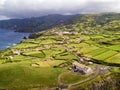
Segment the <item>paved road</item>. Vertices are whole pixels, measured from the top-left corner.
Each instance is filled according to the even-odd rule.
[[[96,65],[96,72],[93,73],[95,74],[90,77],[86,79],[76,83],[70,84],[68,85],[68,89],[73,86],[81,84],[89,81],[97,77],[100,73],[100,66],[98,65]]]
[[[100,68],[101,66],[100,65],[96,65],[95,67],[96,69],[93,75],[90,76],[90,77],[79,82],[74,83],[70,84],[66,84],[62,83],[61,79],[62,75],[65,75],[63,74],[67,73],[67,71],[59,75],[58,80],[59,88],[61,88],[61,90],[64,90],[60,87],[64,87],[65,85],[65,88],[63,88],[67,90],[71,87],[77,85],[82,84],[91,80],[97,77],[100,73]]]

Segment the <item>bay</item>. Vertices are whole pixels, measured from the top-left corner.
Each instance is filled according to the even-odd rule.
[[[15,45],[20,42],[23,38],[24,36],[28,37],[29,33],[26,33],[14,32],[14,30],[12,30],[0,29],[0,50],[4,49],[11,46]]]

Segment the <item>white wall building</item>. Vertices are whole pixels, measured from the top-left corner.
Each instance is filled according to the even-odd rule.
[[[73,67],[74,67],[80,71],[86,74],[93,72],[91,71],[93,70],[89,67],[79,63],[76,61],[74,62],[73,63]]]

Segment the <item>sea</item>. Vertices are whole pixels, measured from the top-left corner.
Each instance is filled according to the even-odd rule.
[[[29,35],[29,33],[25,33],[15,32],[14,30],[10,30],[6,29],[8,30],[4,29],[0,29],[0,50],[7,48],[11,46],[13,46],[19,43],[20,43],[20,42],[23,38],[24,37],[28,37]]]

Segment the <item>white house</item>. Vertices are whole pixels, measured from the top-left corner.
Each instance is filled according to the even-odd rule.
[[[76,61],[74,62],[72,63],[74,64],[72,64],[75,69],[77,69],[85,74],[91,73],[92,71],[93,70],[89,67],[79,63]]]

